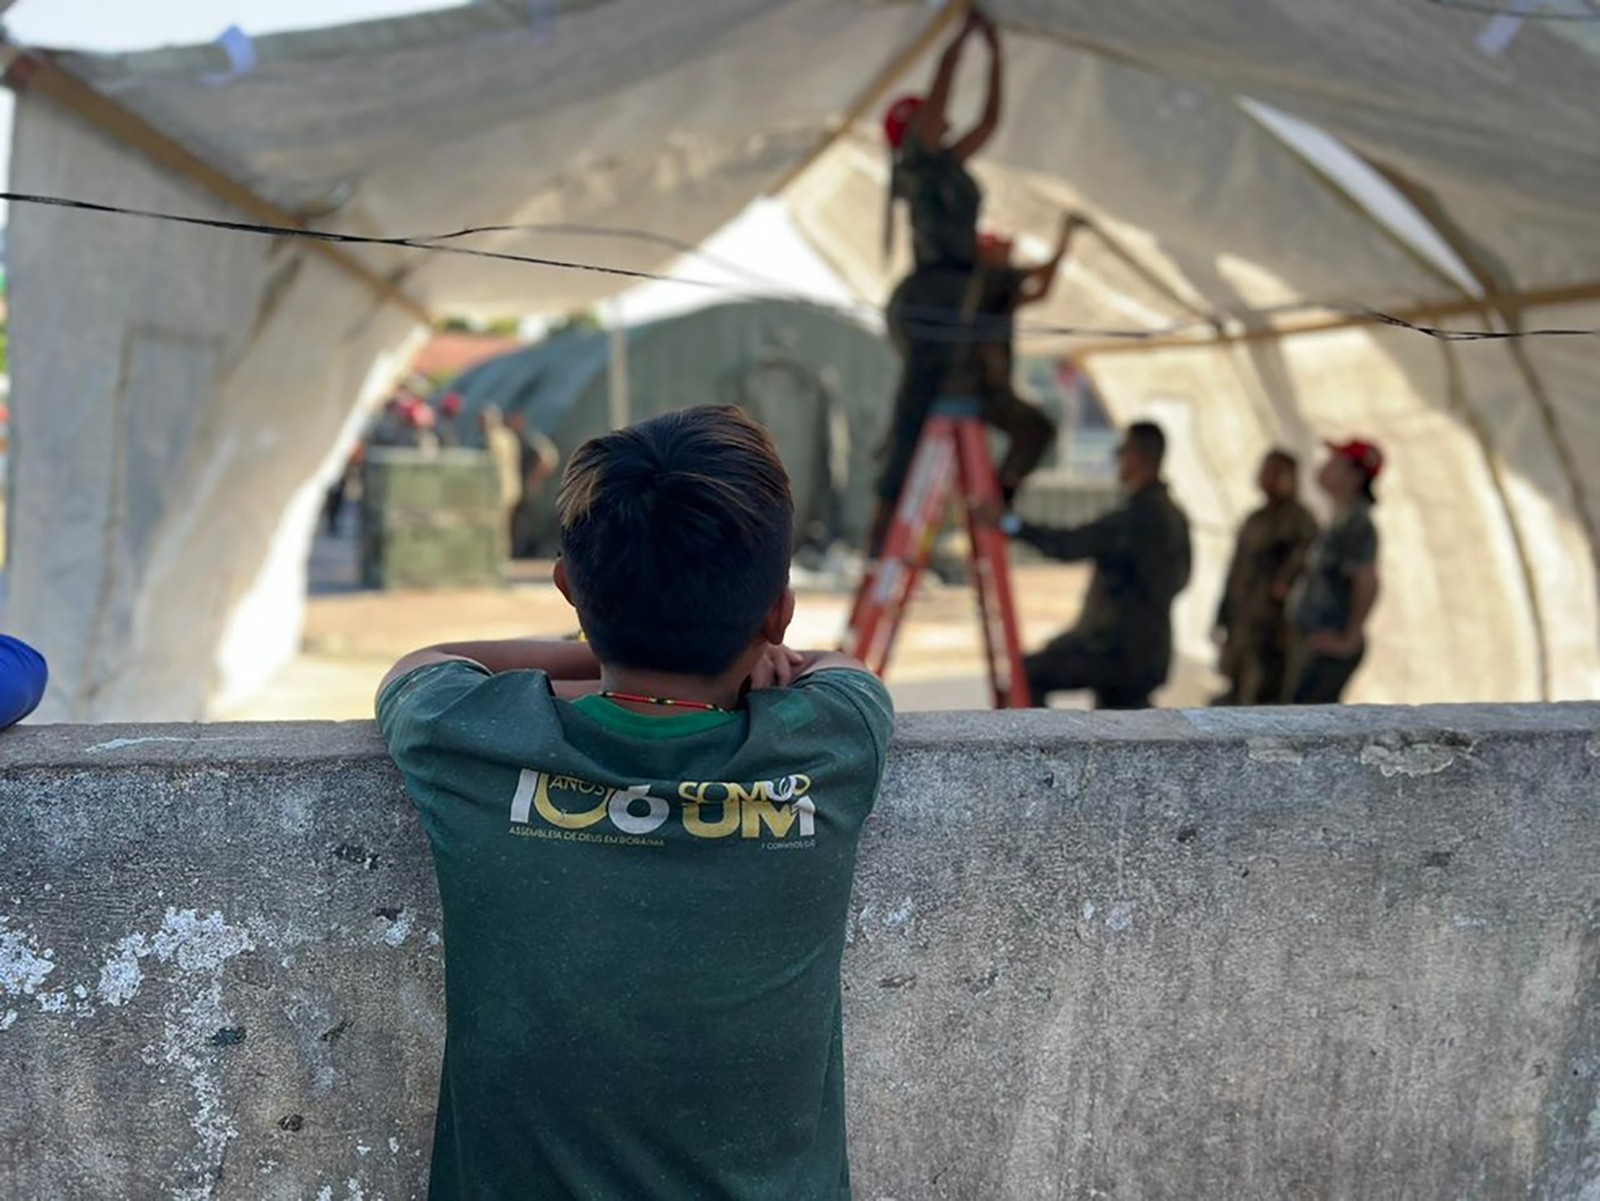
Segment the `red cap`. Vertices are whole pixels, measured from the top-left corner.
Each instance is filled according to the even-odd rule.
[[[884,134],[890,146],[895,149],[899,149],[903,142],[906,131],[917,113],[925,102],[923,97],[908,94],[896,99],[886,111],[883,121]]]
[[[1377,446],[1365,440],[1355,439],[1340,443],[1329,442],[1325,445],[1333,455],[1346,459],[1362,470],[1370,481],[1376,479],[1382,470],[1384,462],[1383,454]]]
[[[446,416],[455,416],[462,410],[463,400],[459,393],[452,392],[445,395],[440,404],[440,411]]]

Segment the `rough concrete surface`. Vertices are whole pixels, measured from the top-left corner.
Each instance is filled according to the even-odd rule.
[[[933,1198],[1600,1198],[1600,704],[1283,712],[936,714],[902,719],[881,808],[867,828],[846,965],[847,1046],[856,1197],[869,1201]],[[423,1196],[442,1024],[438,905],[424,840],[369,724],[16,728],[0,743],[0,1198],[400,1199]]]

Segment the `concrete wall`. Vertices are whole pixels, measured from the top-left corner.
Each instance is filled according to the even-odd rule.
[[[1251,713],[927,715],[903,719],[882,808],[868,828],[846,968],[847,1029],[857,1198],[1554,1198],[1594,1201],[1600,1182],[1600,705]],[[423,840],[369,725],[24,727],[0,739],[0,1197],[403,1199],[421,1196],[442,1027],[437,900]]]

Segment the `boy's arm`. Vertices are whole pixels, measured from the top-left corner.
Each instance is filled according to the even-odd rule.
[[[861,661],[841,652],[825,651],[800,652],[781,645],[771,644],[757,662],[749,677],[748,686],[751,691],[787,687],[803,677],[824,669],[869,670]]]
[[[589,643],[563,640],[515,639],[445,643],[415,651],[400,659],[385,676],[378,689],[379,697],[395,681],[421,667],[458,660],[473,663],[492,674],[520,670],[542,670],[555,682],[598,680],[600,676],[599,664]]]
[[[798,679],[817,671],[831,669],[841,669],[868,672],[866,665],[856,658],[843,652],[829,651],[802,652],[802,661],[793,678]]]

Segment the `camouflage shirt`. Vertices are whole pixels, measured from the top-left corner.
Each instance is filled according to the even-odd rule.
[[[1066,561],[1093,560],[1094,568],[1089,591],[1073,631],[1089,651],[1116,664],[1125,683],[1153,688],[1167,681],[1172,654],[1171,607],[1190,580],[1192,557],[1188,517],[1171,497],[1164,483],[1156,482],[1131,495],[1122,506],[1086,525],[1061,530],[1024,522],[1017,536],[1049,557]]]
[[[909,210],[914,258],[918,268],[941,266],[970,266],[976,259],[977,225],[982,196],[976,180],[950,149],[927,149],[914,137],[908,137],[896,158],[892,178],[892,197],[906,201]]]
[[[1318,531],[1316,520],[1299,500],[1293,499],[1264,505],[1249,515],[1240,528],[1216,622],[1220,627],[1242,628],[1282,620],[1287,593],[1304,566],[1307,552]]]

